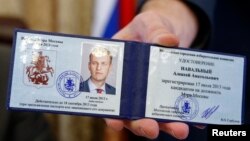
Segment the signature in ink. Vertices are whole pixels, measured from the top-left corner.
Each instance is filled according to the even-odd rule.
[[[203,118],[208,119],[219,107],[219,105],[215,106],[214,106],[206,109],[202,114],[201,118]]]

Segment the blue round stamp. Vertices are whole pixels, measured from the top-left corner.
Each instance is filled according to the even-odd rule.
[[[57,92],[58,90],[59,94],[66,98],[73,98],[77,97],[80,93],[79,90],[80,82],[84,81],[83,80],[79,73],[69,70],[71,71],[66,71],[60,74],[57,79],[56,84]]]
[[[176,111],[176,112],[181,119],[186,120],[191,120],[196,117],[197,113],[198,115],[199,107],[198,102],[195,98],[191,97],[189,97],[181,95],[181,96],[178,97],[175,103]]]

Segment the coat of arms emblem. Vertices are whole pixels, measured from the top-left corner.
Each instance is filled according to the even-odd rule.
[[[25,82],[27,85],[34,85],[38,87],[47,86],[53,85],[53,81],[52,81],[49,79],[55,80],[53,79],[54,75],[54,65],[55,67],[54,61],[51,60],[50,56],[55,57],[55,52],[53,51],[40,51],[42,50],[34,51],[34,49],[31,53],[31,56],[28,57],[28,62],[31,62],[28,64],[26,64],[25,69],[25,73],[26,77]]]

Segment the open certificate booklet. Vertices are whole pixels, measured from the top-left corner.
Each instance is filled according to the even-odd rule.
[[[178,48],[168,48],[157,45],[137,42],[117,40],[111,40],[73,35],[25,30],[17,29],[14,35],[12,61],[9,83],[9,87],[8,108],[12,110],[19,110],[81,115],[113,118],[128,119],[152,118],[158,121],[180,121],[193,123],[208,124],[238,125],[244,123],[243,117],[244,113],[244,86],[245,64],[245,57],[243,56],[198,50]]]

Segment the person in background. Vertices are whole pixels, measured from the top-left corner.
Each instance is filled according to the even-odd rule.
[[[248,15],[249,11],[250,2],[246,1],[222,0],[218,1],[214,0],[206,0],[202,1],[198,0],[149,0],[144,2],[138,15],[125,27],[113,36],[114,39],[130,40],[158,44],[171,47],[198,48],[205,50],[216,51],[227,53],[230,53],[242,55],[250,57],[249,41],[250,39],[249,32],[250,34],[250,19]],[[192,126],[182,122],[177,122],[161,123],[151,119],[141,119],[132,121],[113,119],[105,119],[107,125],[113,129],[118,131],[124,128],[128,129],[136,135],[145,137],[149,139],[164,140],[166,139],[171,140],[179,139],[196,140],[207,140],[206,129],[202,130],[198,130]],[[246,111],[245,115],[246,123],[249,123],[250,115],[250,106],[248,100],[249,98],[250,88],[247,86],[245,99],[247,103],[245,107]],[[246,87],[249,83],[249,75],[246,78]],[[203,128],[205,127],[197,125],[194,127]],[[249,69],[247,69],[247,73],[250,74]],[[249,61],[246,66],[250,66]],[[172,138],[166,134],[172,135]]]

